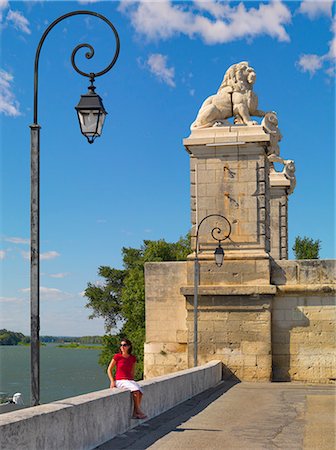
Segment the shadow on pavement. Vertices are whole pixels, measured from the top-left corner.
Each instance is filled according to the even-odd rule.
[[[185,428],[178,428],[180,425],[199,413],[234,386],[240,382],[237,378],[223,381],[216,386],[207,390],[188,400],[170,409],[164,413],[149,420],[121,435],[117,436],[111,440],[95,448],[95,450],[119,450],[123,449],[144,450],[171,431],[182,432],[186,430]],[[219,430],[207,430],[205,431],[217,431]]]

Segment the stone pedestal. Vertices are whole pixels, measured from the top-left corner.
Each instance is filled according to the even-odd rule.
[[[271,342],[271,307],[275,289],[270,283],[270,256],[271,244],[270,221],[271,210],[270,195],[270,165],[268,157],[271,137],[261,125],[247,126],[243,125],[193,129],[190,137],[184,140],[184,144],[190,155],[191,185],[191,195],[192,247],[195,251],[197,228],[198,230],[199,284],[198,317],[198,363],[202,364],[215,356],[222,359],[227,375],[234,375],[241,379],[252,380],[270,380],[272,371]],[[188,336],[188,364],[192,365],[194,338],[193,334],[194,312],[193,307],[194,253],[187,263],[187,285],[180,288],[186,299]],[[217,216],[208,218],[199,226],[201,220],[212,214],[218,214],[227,218],[232,226],[230,238],[221,242],[225,252],[224,264],[218,268],[214,263],[214,250],[217,244],[210,232],[216,227],[221,228],[224,237],[227,232],[227,226],[224,220]]]
[[[270,200],[269,177],[269,164],[267,156],[267,149],[270,142],[270,135],[264,131],[263,126],[228,126],[193,130],[189,138],[185,139],[183,143],[190,154],[191,186],[191,195],[192,247],[195,248],[195,238],[198,225],[202,219],[210,214],[219,214],[225,216],[233,226],[230,239],[223,242],[226,260],[264,259],[269,257],[270,247]],[[228,226],[220,218],[216,217],[208,220],[201,225],[199,232],[199,258],[213,260],[213,252],[217,244],[211,235],[211,230],[217,226],[222,229],[225,235]]]
[[[271,257],[276,260],[288,259],[288,194],[291,184],[289,179],[287,179],[283,173],[279,173],[271,168],[270,173],[270,213],[271,235]]]

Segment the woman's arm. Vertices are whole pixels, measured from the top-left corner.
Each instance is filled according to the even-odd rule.
[[[131,370],[132,379],[134,380],[135,373],[135,369],[136,363],[135,361],[134,363]]]
[[[110,380],[110,388],[112,388],[116,387],[115,381],[113,377],[112,370],[116,365],[116,360],[115,362],[114,358],[113,358],[110,363],[107,370],[107,373]]]

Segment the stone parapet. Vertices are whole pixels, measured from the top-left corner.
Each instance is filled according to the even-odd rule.
[[[275,260],[271,259],[271,283],[278,286],[283,285],[311,285],[332,284],[336,284],[336,260],[292,260],[288,261],[284,260]]]
[[[139,425],[139,420],[132,420],[132,401],[130,392],[119,389],[108,389],[66,399],[47,404],[0,415],[0,449],[7,450],[90,450]],[[222,365],[220,361],[212,361],[206,365],[146,381],[139,382],[144,392],[143,408],[150,419],[200,393],[218,384],[222,378]]]

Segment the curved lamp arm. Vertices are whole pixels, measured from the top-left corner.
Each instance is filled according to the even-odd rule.
[[[224,216],[219,214],[210,214],[202,219],[198,226],[196,236],[196,237],[195,255],[197,259],[198,251],[198,247],[199,233],[200,227],[204,221],[211,217],[219,217],[225,220],[229,227],[229,231],[228,232],[224,237],[220,239],[217,237],[215,237],[214,233],[217,232],[218,236],[222,231],[222,229],[217,226],[212,229],[211,234],[214,240],[218,241],[220,247],[221,242],[229,238],[232,229],[230,221]]]
[[[80,70],[75,63],[75,56],[79,49],[85,47],[90,50],[85,55],[87,59],[91,59],[94,54],[94,48],[89,44],[84,43],[77,46],[73,51],[71,57],[72,67],[80,74],[90,78],[91,82],[97,77],[107,73],[114,65],[119,55],[120,47],[120,40],[116,29],[112,23],[104,16],[95,12],[84,10],[74,11],[63,15],[50,24],[48,28],[45,31],[41,38],[36,51],[34,69],[34,125],[38,124],[38,75],[39,59],[42,46],[49,32],[60,22],[69,17],[77,15],[90,15],[99,18],[109,25],[114,34],[116,42],[116,48],[114,56],[110,64],[102,71],[95,73],[87,73]]]

